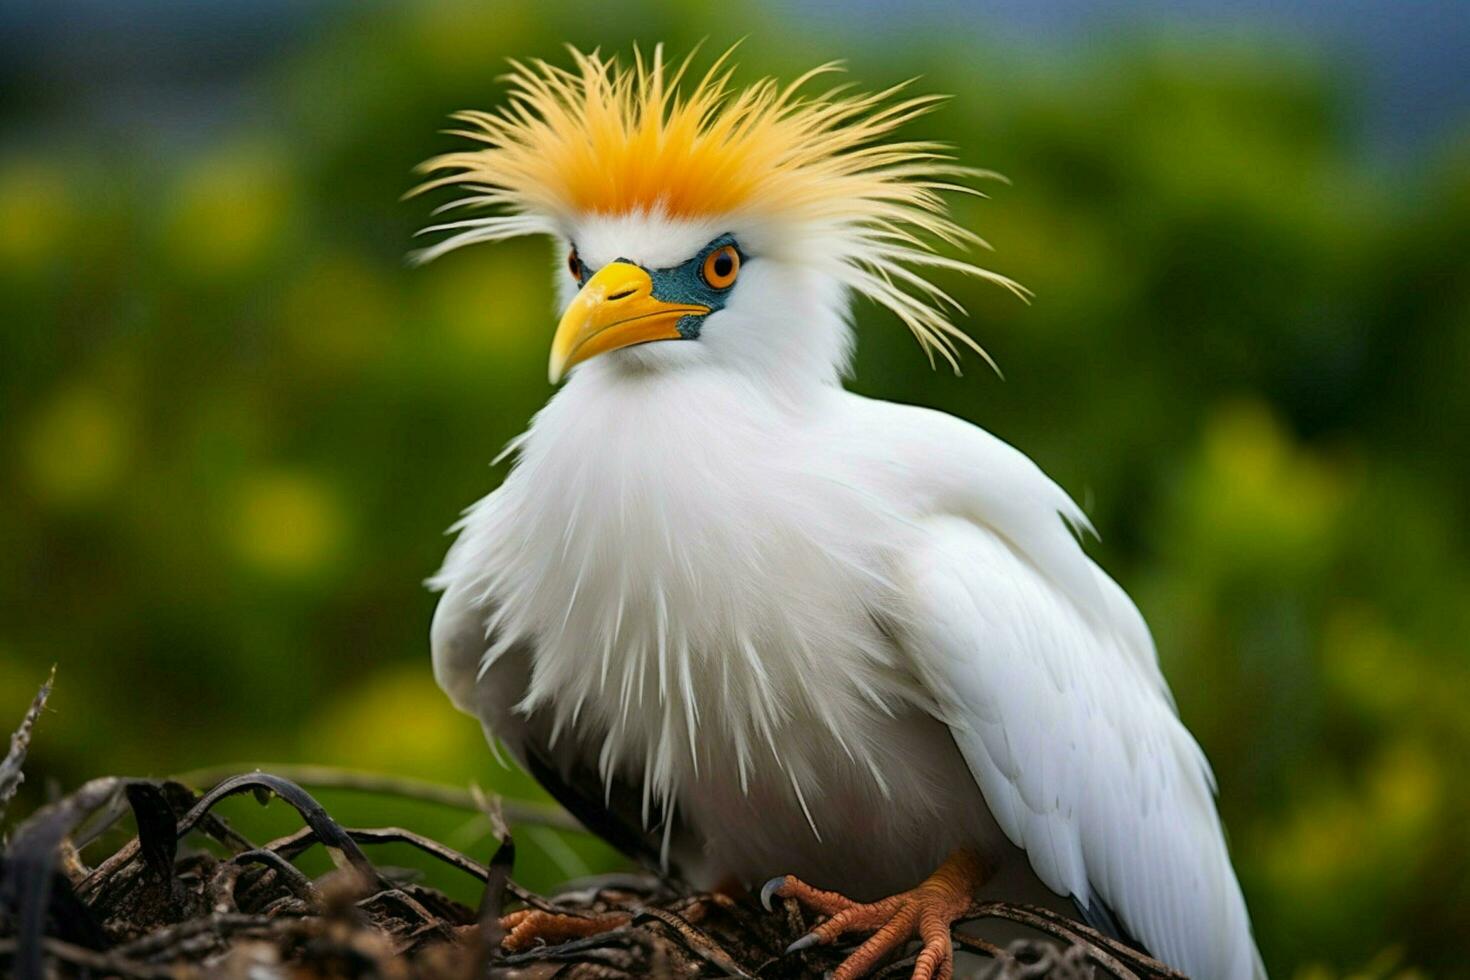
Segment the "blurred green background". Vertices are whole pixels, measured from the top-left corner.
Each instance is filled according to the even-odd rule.
[[[838,56],[865,87],[923,74],[922,88],[957,97],[914,130],[1015,181],[959,213],[999,250],[988,263],[1036,290],[1029,308],[984,285],[946,281],[973,312],[968,325],[1007,373],[1003,382],[972,358],[963,379],[932,371],[899,324],[861,308],[857,390],[957,412],[1025,449],[1085,504],[1103,536],[1093,551],[1137,599],[1153,627],[1183,715],[1215,763],[1236,860],[1274,976],[1464,974],[1470,922],[1470,562],[1470,141],[1463,73],[1464,8],[1451,4],[1347,4],[1364,38],[1339,45],[1334,7],[1308,3],[1291,31],[1251,3],[1237,16],[1122,17],[1097,30],[1011,3],[992,16],[955,5],[515,3],[20,4],[0,22],[0,626],[0,714],[16,720],[50,663],[60,663],[59,686],[34,748],[26,803],[100,773],[163,774],[237,760],[329,763],[529,794],[528,782],[495,766],[474,722],[452,712],[430,678],[426,632],[434,600],[420,585],[446,549],[445,527],[505,473],[487,464],[550,394],[543,369],[553,319],[545,243],[470,248],[420,270],[402,261],[432,202],[401,200],[415,163],[455,144],[438,132],[453,109],[495,106],[506,55],[558,56],[561,41],[625,52],[632,40],[719,49],[743,36],[743,77],[795,71]],[[412,825],[486,856],[482,831],[464,813],[325,792],[329,807],[351,823]],[[539,885],[613,859],[588,840],[531,830],[522,840],[522,876]],[[239,820],[295,820],[239,803]]]

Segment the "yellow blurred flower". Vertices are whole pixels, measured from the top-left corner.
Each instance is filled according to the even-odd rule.
[[[355,368],[385,355],[392,338],[393,297],[374,269],[352,254],[340,253],[315,259],[288,287],[282,300],[281,327],[287,341],[304,362],[326,368]]]
[[[71,507],[95,501],[114,489],[125,470],[134,439],[127,413],[104,392],[93,387],[79,386],[61,391],[44,404],[26,432],[24,454],[30,482],[43,501]]]
[[[507,261],[507,256],[482,253],[450,255],[427,268],[430,307],[453,347],[473,361],[531,358],[536,361],[543,359],[556,323],[548,297],[549,265],[525,260],[519,262]]]
[[[1323,673],[1329,684],[1358,708],[1384,719],[1395,719],[1398,712],[1409,710],[1422,699],[1422,675],[1415,668],[1415,650],[1394,632],[1375,609],[1359,603],[1345,603],[1332,611],[1325,624],[1323,640]]]
[[[239,557],[258,570],[282,576],[308,575],[326,566],[337,554],[345,537],[345,516],[333,491],[320,479],[309,474],[279,471],[254,476],[241,487],[229,518],[232,542]]]
[[[1428,845],[1429,833],[1437,821],[1444,794],[1443,778],[1432,755],[1421,744],[1406,739],[1381,750],[1369,761],[1359,786],[1324,790],[1298,804],[1282,826],[1273,827],[1262,839],[1258,849],[1275,892],[1308,902],[1318,901],[1370,879],[1384,884],[1413,866]]]
[[[207,279],[238,273],[261,261],[276,248],[287,227],[291,213],[293,192],[289,170],[279,149],[264,144],[245,142],[222,147],[195,161],[181,179],[166,209],[164,229],[166,250],[180,270]]]
[[[42,268],[64,253],[66,241],[77,217],[77,208],[68,184],[56,168],[37,161],[13,161],[0,168],[0,272],[28,271]]]
[[[302,737],[314,761],[461,783],[483,776],[490,756],[477,723],[454,710],[434,681],[425,649],[421,658],[384,668],[343,692],[316,716]]]
[[[1345,484],[1341,472],[1319,457],[1297,447],[1264,403],[1244,400],[1218,408],[1204,431],[1201,457],[1196,464],[1188,502],[1192,537],[1200,542],[1197,553],[1216,556],[1240,568],[1288,570],[1313,567],[1325,556],[1328,538],[1341,509]]]
[[[1392,946],[1381,951],[1360,968],[1349,970],[1338,970],[1321,963],[1311,964],[1298,969],[1295,975],[1296,980],[1422,980],[1426,975],[1420,970],[1403,965],[1404,949],[1400,946]]]
[[[1378,756],[1369,775],[1368,793],[1372,809],[1371,823],[1380,842],[1412,847],[1422,842],[1433,825],[1443,797],[1442,779],[1434,757],[1424,745],[1406,739],[1391,746]]]
[[[517,51],[519,39],[528,33],[530,26],[525,5],[501,1],[493,5],[463,0],[435,0],[414,6],[407,32],[421,50],[424,67],[449,77],[496,75],[503,69],[503,55],[487,56],[487,52]]]
[[[1096,218],[1021,195],[1007,195],[1002,207],[995,202],[966,197],[954,203],[958,222],[964,227],[985,229],[985,237],[1004,253],[1003,270],[1036,292],[1045,311],[1037,314],[1032,307],[1004,302],[1012,298],[982,288],[988,284],[961,284],[956,288],[972,294],[966,301],[967,307],[982,301],[1016,317],[1016,328],[1028,334],[1044,329],[1071,336],[1094,333],[1107,327],[1107,312],[1125,303],[1139,287],[1137,267],[1110,245],[1110,230]]]

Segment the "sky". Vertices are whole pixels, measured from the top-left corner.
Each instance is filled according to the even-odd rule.
[[[1278,39],[1343,66],[1359,95],[1358,141],[1366,155],[1389,159],[1411,157],[1470,119],[1470,0],[1094,0],[771,0],[817,28],[858,40],[962,31],[1043,52],[1103,49],[1121,40],[1147,33]],[[0,87],[0,111],[26,109],[25,98],[33,90],[104,112],[137,103],[129,91],[144,88],[163,111],[188,112],[187,95],[175,79],[227,85],[313,21],[333,15],[347,0],[8,0],[0,6]],[[33,116],[47,107],[31,106]]]
[[[1145,31],[1249,37],[1266,36],[1301,44],[1334,62],[1352,66],[1354,84],[1361,86],[1369,150],[1396,153],[1413,149],[1470,119],[1470,0],[1076,0],[912,0],[796,0],[791,5],[833,23],[845,21],[853,30],[855,17],[877,32],[901,23],[907,31],[935,31],[963,23],[1005,35],[1017,43],[1049,47],[1086,47],[1104,44]]]

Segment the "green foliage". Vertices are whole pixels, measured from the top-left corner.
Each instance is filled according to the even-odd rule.
[[[1215,762],[1236,860],[1275,976],[1455,970],[1470,905],[1469,661],[1470,551],[1470,186],[1464,146],[1421,170],[1366,170],[1348,151],[1341,94],[1328,67],[1279,49],[1157,42],[1075,62],[1029,64],[969,40],[856,51],[853,76],[873,86],[923,71],[925,87],[960,94],[920,128],[1016,182],[958,210],[998,248],[989,263],[1037,291],[1029,308],[988,286],[945,281],[972,312],[968,325],[1008,374],[1003,383],[973,359],[964,379],[932,372],[901,326],[863,307],[857,389],[963,414],[1025,449],[1086,504],[1103,536],[1095,550],[1150,618],[1183,714]],[[496,768],[473,721],[455,714],[433,686],[426,653],[433,598],[418,585],[437,565],[453,515],[500,479],[486,464],[549,394],[543,370],[551,326],[547,249],[531,242],[468,250],[416,271],[402,261],[427,205],[400,201],[414,163],[453,143],[433,131],[452,109],[494,104],[504,55],[555,55],[560,40],[625,48],[630,23],[683,49],[709,29],[702,7],[546,14],[528,3],[365,7],[280,59],[238,101],[249,109],[182,138],[66,130],[0,153],[0,438],[5,507],[0,508],[0,707],[16,719],[48,664],[60,661],[59,686],[33,750],[31,769],[68,785],[102,772],[159,773],[246,758],[334,763],[535,794],[527,779]],[[831,54],[802,49],[771,11],[754,11],[712,50],[747,29],[746,70],[788,73]],[[543,839],[524,848],[532,881],[612,860],[604,849]],[[462,816],[401,813],[333,797],[338,815],[453,834]]]

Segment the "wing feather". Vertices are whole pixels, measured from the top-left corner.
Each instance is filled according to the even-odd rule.
[[[1176,715],[1142,619],[1124,593],[1077,549],[1073,562],[1084,562],[1102,611],[1085,609],[1011,539],[965,516],[929,518],[905,576],[911,613],[900,639],[927,686],[935,692],[975,779],[1002,830],[1026,852],[1040,880],[1085,908],[1101,905],[1154,954],[1197,977],[1247,980],[1264,975],[1213,801],[1213,780],[1201,751]]]

